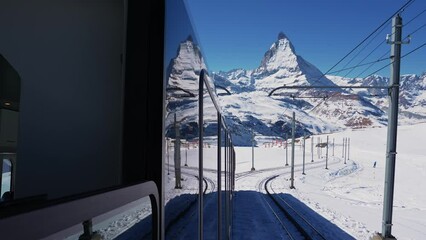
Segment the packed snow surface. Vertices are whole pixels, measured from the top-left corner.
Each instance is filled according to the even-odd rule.
[[[235,203],[233,215],[234,220],[233,237],[237,239],[247,239],[247,233],[251,233],[251,239],[267,239],[272,236],[283,236],[280,228],[275,225],[276,221],[265,207],[249,208],[245,199],[251,197],[260,204],[265,191],[260,188],[262,181],[272,176],[279,175],[269,183],[274,192],[291,200],[301,211],[310,212],[317,222],[325,222],[330,230],[347,239],[368,239],[376,232],[381,232],[386,143],[386,128],[370,128],[366,129],[350,130],[332,134],[316,135],[305,140],[305,171],[306,175],[302,175],[303,163],[303,140],[295,141],[295,189],[290,189],[291,146],[289,148],[287,161],[290,166],[285,166],[286,158],[285,142],[266,138],[258,138],[254,153],[254,163],[252,159],[252,147],[237,147]],[[398,137],[392,234],[399,239],[423,239],[426,235],[426,193],[422,184],[426,176],[426,156],[422,143],[426,141],[426,124],[418,124],[398,127]],[[181,205],[180,201],[188,201],[189,194],[197,193],[197,147],[183,150],[182,164],[187,163],[189,167],[183,167],[183,189],[174,189],[173,165],[170,169],[170,175],[166,175],[166,202]],[[116,238],[116,233],[123,233],[128,227],[125,223],[143,220],[142,210],[133,209],[126,212],[120,218],[116,217],[111,224],[104,224],[100,231],[108,239]],[[216,167],[215,154],[217,150],[213,145],[204,149],[205,176],[214,182],[216,174],[212,170]],[[181,236],[196,238],[196,213],[184,219],[187,224],[181,224]],[[343,138],[351,138],[346,163],[342,154]],[[327,149],[315,147],[319,141],[325,142],[328,135],[329,143],[327,169],[325,169]],[[205,236],[216,236],[215,227],[208,223],[205,229]],[[209,204],[205,208],[205,216],[215,216],[217,210]],[[216,186],[209,185],[208,198],[215,199]],[[181,209],[166,205],[166,211],[179,211]],[[311,152],[311,139],[315,141]],[[256,170],[250,171],[253,163]],[[260,229],[252,226],[265,226]],[[141,205],[139,209],[147,208]],[[333,140],[335,145],[333,150]]]

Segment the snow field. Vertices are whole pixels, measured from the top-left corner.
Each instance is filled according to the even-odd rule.
[[[328,170],[325,169],[324,159],[319,160],[316,149],[314,152],[314,163],[310,162],[311,153],[310,148],[310,140],[306,140],[306,175],[301,175],[302,151],[296,147],[295,152],[295,190],[289,190],[290,166],[284,168],[285,160],[285,149],[255,147],[255,170],[270,169],[277,169],[257,174],[253,174],[241,181],[237,181],[236,188],[242,190],[256,189],[259,179],[266,176],[276,174],[282,174],[272,182],[274,189],[291,194],[329,220],[349,233],[357,239],[368,239],[375,231],[380,232],[381,228],[386,142],[386,128],[373,128],[371,129],[349,130],[329,135],[329,142],[335,137],[335,156],[332,158],[332,147],[329,148],[329,159]],[[399,126],[398,138],[393,220],[393,234],[399,239],[423,239],[426,235],[426,195],[421,184],[426,174],[426,157],[422,144],[426,139],[426,124]],[[251,148],[236,148],[237,156],[237,173],[251,170]],[[342,137],[347,137],[351,138],[350,155],[346,165],[342,159]],[[291,162],[291,151],[289,151],[289,165]],[[321,135],[323,143],[327,135]],[[373,161],[377,161],[377,166],[373,168]],[[313,139],[316,143],[318,135]],[[325,157],[325,149],[321,152]],[[317,166],[323,164],[322,168]]]

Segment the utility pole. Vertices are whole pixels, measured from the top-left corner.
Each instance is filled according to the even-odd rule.
[[[344,158],[344,150],[345,142],[345,138],[343,138],[342,151],[342,158]]]
[[[334,158],[334,153],[335,145],[335,140],[334,142],[335,139],[333,137],[333,154],[332,152],[333,155],[332,155]]]
[[[295,112],[293,112],[292,131],[292,148],[291,171],[291,184],[290,188],[292,189],[296,188],[294,186],[294,164],[295,146]]]
[[[169,143],[169,139],[167,139],[166,142],[167,158],[167,162],[168,168],[167,166],[168,173],[166,174],[170,175],[170,168],[169,153],[169,146],[170,148]]]
[[[345,150],[343,150],[344,156],[344,164],[348,163],[346,161],[346,151],[347,147],[346,149],[347,145],[347,138],[344,138],[344,145],[343,149]]]
[[[304,132],[303,139],[303,167],[302,174],[305,175],[305,134]]]
[[[347,157],[346,157],[348,154],[348,138],[345,138],[345,163],[346,165],[346,161]]]
[[[181,144],[180,133],[180,127],[176,119],[176,112],[174,115],[175,139],[174,152],[175,177],[175,187],[176,189],[180,189],[182,188],[181,183],[181,153],[180,148]]]
[[[185,154],[186,158],[185,161],[185,165],[183,166],[188,166],[187,161],[188,157],[187,159],[187,153],[188,149],[189,148],[185,149]]]
[[[288,163],[288,143],[287,134],[286,136],[286,161],[285,166],[286,166],[290,165]]]
[[[311,137],[311,162],[314,162],[313,154],[314,156],[313,151],[314,142],[314,138],[312,135]]]
[[[392,23],[392,34],[391,41],[387,42],[391,44],[391,76],[389,84],[390,89],[388,98],[389,102],[388,121],[387,142],[385,175],[384,196],[383,210],[382,231],[382,238],[394,238],[391,234],[392,222],[393,205],[394,187],[395,169],[397,137],[398,110],[399,100],[400,65],[401,53],[401,44],[403,43],[401,38],[403,25],[401,16],[399,14],[393,18]]]
[[[327,138],[326,147],[326,165],[325,169],[328,169],[328,150],[329,136],[327,136],[326,140]]]
[[[255,171],[254,164],[254,149],[255,141],[254,136],[255,138],[254,132],[252,129],[252,166],[251,171]]]

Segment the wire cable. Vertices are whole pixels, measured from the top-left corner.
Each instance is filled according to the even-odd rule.
[[[401,60],[402,59],[411,54],[417,51],[425,46],[426,46],[426,42],[411,51],[407,53],[402,56],[401,55]],[[324,103],[329,99],[335,96],[338,92],[336,92],[336,93],[329,97],[329,98],[322,100],[313,108],[308,111],[308,113],[312,112],[313,111],[317,108],[323,103]],[[390,62],[392,63],[387,64],[379,69],[368,75],[366,78],[373,75],[374,74],[380,71],[394,63],[394,61]]]
[[[371,33],[365,38],[357,45],[343,57],[335,64],[328,70],[323,74],[319,77],[318,81],[319,80],[326,75],[339,64],[351,54],[359,47],[365,42],[373,35],[378,31],[385,25],[396,15],[402,12],[414,2],[416,0],[410,0],[406,3],[399,9],[386,20],[381,24]]]
[[[400,13],[401,13],[412,4],[415,0],[409,0],[393,14],[386,20],[381,24],[371,33],[358,44],[335,64],[323,74],[318,78],[313,82],[315,82],[319,81],[330,72],[358,48],[372,36],[391,20],[394,16]],[[323,102],[330,98],[328,98],[323,101],[320,101],[320,103],[309,111],[310,112],[316,108]],[[306,89],[301,91],[297,94],[300,95],[308,89]],[[284,116],[285,114],[289,108],[286,108],[286,109],[283,113]],[[383,58],[383,57],[384,56],[380,57]]]
[[[377,45],[372,51],[357,64],[358,65],[360,64],[374,52],[383,44],[387,42],[385,41],[383,41]],[[405,24],[404,23],[404,27],[408,26],[408,25],[424,13],[426,12],[426,9],[425,9],[419,13]],[[408,35],[408,36],[412,35],[419,30],[425,26],[426,26],[426,23],[419,28]],[[352,68],[348,73],[343,76],[343,77],[347,77],[355,68]],[[394,33],[393,31],[393,33],[388,36],[390,37],[395,34]],[[390,51],[388,51],[383,55],[385,55]],[[357,76],[357,77],[363,73],[365,72],[365,71],[363,72]],[[342,71],[344,70],[348,70],[346,69],[342,69]],[[380,32],[382,32],[383,28]],[[403,11],[399,12],[402,13]],[[408,4],[407,8],[409,6]],[[373,61],[372,63],[374,63]],[[377,35],[376,36],[377,38]]]
[[[357,45],[335,64],[323,74],[311,83],[311,85],[319,81],[325,76],[331,72],[331,71],[358,48],[385,25],[396,15],[400,13],[401,13],[412,4],[415,0],[409,0],[401,7],[395,12],[372,32]],[[297,94],[299,95],[303,94],[308,89],[305,89],[301,91]]]
[[[403,25],[405,26],[409,25],[409,24],[421,15],[426,12],[426,9],[425,9],[422,11],[414,17],[411,19],[405,24]]]
[[[356,55],[352,57],[350,61],[348,61],[348,62],[344,67],[344,68],[348,66],[355,58],[359,56],[359,54],[369,46],[380,34],[381,33],[386,29],[387,25],[384,25],[382,29],[371,39],[370,40]],[[353,72],[351,71],[347,73],[343,76],[346,77],[349,73]],[[370,53],[369,53],[368,56],[372,54]],[[373,52],[375,50],[374,48]]]
[[[424,27],[426,26],[426,24],[423,24],[423,25],[419,27],[415,30],[406,36],[403,40],[404,41],[410,38],[414,34],[420,30]],[[378,62],[380,61],[374,61],[376,62],[371,62],[371,65],[363,71],[356,76],[355,78],[357,78],[363,74],[369,69],[373,66]],[[379,58],[383,58],[385,55],[389,54],[390,50],[388,50]],[[375,73],[379,72],[377,71],[376,70],[373,74]],[[370,75],[366,75],[368,76],[373,75],[371,74],[368,74]],[[380,70],[382,70],[381,68]]]
[[[384,61],[389,59],[389,57],[385,57],[387,58],[380,58],[374,61],[369,62],[367,63],[359,64],[354,66],[339,70],[340,71],[335,71],[328,73],[331,74],[336,73],[342,71],[348,70],[352,70],[357,68],[371,64],[379,62]]]

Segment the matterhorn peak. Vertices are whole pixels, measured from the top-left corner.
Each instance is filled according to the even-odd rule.
[[[282,31],[278,35],[278,39],[272,44],[270,48],[265,54],[260,66],[258,70],[265,71],[263,70],[272,71],[281,68],[289,68],[294,71],[298,71],[297,55],[296,54],[294,48],[289,39]]]
[[[307,84],[312,84],[313,82],[320,83],[320,85],[333,85],[333,83],[328,79],[324,77],[320,70],[296,54],[296,52],[289,38],[283,32],[279,32],[278,39],[274,41],[268,51],[266,51],[259,67],[253,71],[252,75],[255,81],[256,88],[261,89],[269,89],[286,84],[296,84],[300,85]],[[321,77],[321,80],[317,79]]]
[[[287,39],[287,36],[282,32],[281,31],[278,35],[278,40],[285,39]]]
[[[187,39],[185,40],[188,41],[193,42],[193,40],[192,35],[188,35]]]

